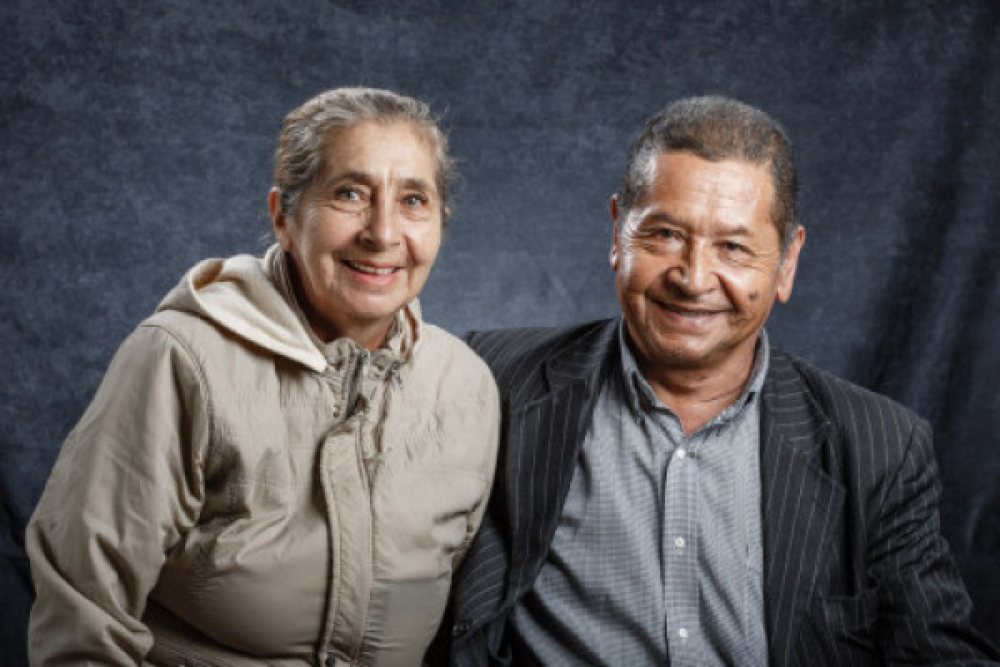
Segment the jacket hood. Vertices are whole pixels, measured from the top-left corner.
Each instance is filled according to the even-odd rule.
[[[318,341],[308,329],[290,293],[286,296],[279,287],[282,277],[286,277],[284,251],[276,244],[270,247],[263,258],[247,255],[238,255],[225,259],[205,259],[188,271],[157,307],[157,311],[172,310],[190,313],[208,320],[244,340],[278,355],[299,363],[316,372],[322,372],[328,363]],[[420,318],[419,305],[415,299],[399,315],[394,330],[404,329],[406,342],[415,342]]]

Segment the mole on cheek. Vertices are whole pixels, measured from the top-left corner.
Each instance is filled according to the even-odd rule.
[[[748,300],[752,301],[756,301],[759,297],[759,293],[757,292],[752,292],[748,294]]]

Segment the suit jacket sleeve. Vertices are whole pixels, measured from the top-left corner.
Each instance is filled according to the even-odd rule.
[[[885,624],[880,634],[885,657],[890,664],[978,664],[986,656],[996,657],[994,649],[969,627],[971,605],[959,573],[940,532],[938,508],[940,491],[929,424],[917,419],[913,424],[905,454],[893,479],[886,485],[881,508],[877,531],[869,545],[871,570],[880,588],[878,618]]]

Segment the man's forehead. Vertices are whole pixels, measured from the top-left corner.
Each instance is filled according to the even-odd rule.
[[[646,186],[639,198],[640,202],[668,194],[717,199],[722,202],[730,201],[736,204],[745,205],[761,200],[769,202],[773,191],[770,171],[766,165],[738,159],[708,160],[689,152],[665,151],[656,155],[650,162]]]
[[[699,167],[704,167],[717,172],[738,176],[753,174],[757,177],[764,177],[769,180],[770,172],[768,163],[748,160],[738,157],[712,158],[704,157],[692,151],[680,150],[665,150],[657,152],[650,161],[650,169],[654,172],[660,172],[665,173],[669,170],[684,172],[691,170],[692,165]]]

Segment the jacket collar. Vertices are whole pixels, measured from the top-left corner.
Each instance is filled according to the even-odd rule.
[[[845,493],[843,486],[823,471],[822,456],[832,432],[830,419],[813,398],[812,392],[788,356],[772,347],[770,368],[762,392],[761,423],[762,513],[763,517],[765,614],[771,663],[777,665],[790,664],[801,618],[806,614],[821,569],[815,565],[822,562],[841,514]]]
[[[586,382],[589,389],[592,393],[608,375],[617,359],[618,332],[621,326],[621,318],[614,318],[599,323],[564,347],[556,350],[544,363],[545,375],[550,393],[556,393],[568,385],[580,381]]]
[[[814,400],[812,392],[788,355],[772,345],[770,349],[770,364],[762,391],[762,433],[770,426],[772,439],[780,439],[784,446],[809,457],[825,440],[832,423],[823,408]]]
[[[511,557],[504,597],[507,605],[512,605],[531,587],[547,554],[572,477],[575,462],[587,428],[599,388],[617,361],[617,338],[619,319],[596,323],[576,336],[567,345],[557,345],[542,365],[546,386],[538,397],[511,409],[505,436],[508,442],[504,462],[504,479],[509,480],[504,486],[505,500],[509,513],[509,533],[512,537]],[[545,454],[541,461],[535,454],[540,452]]]

